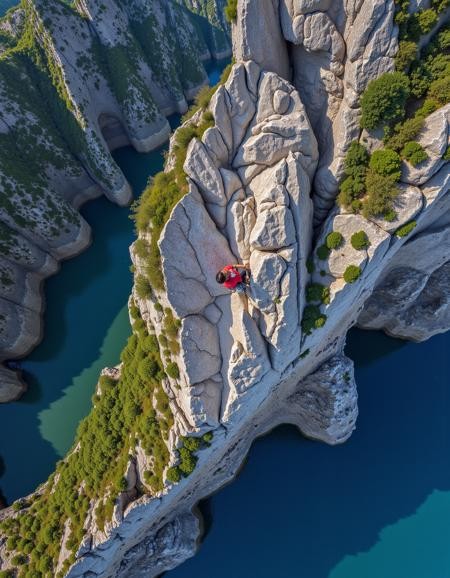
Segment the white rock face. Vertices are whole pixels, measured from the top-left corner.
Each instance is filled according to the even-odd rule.
[[[450,205],[448,164],[438,157],[444,146],[448,120],[446,108],[434,113],[421,132],[421,143],[437,158],[405,179],[396,202],[397,220],[391,223],[341,211],[332,207],[348,142],[360,136],[358,98],[369,80],[392,68],[396,39],[392,0],[351,0],[343,4],[320,0],[240,0],[234,41],[237,59],[227,83],[218,90],[209,105],[216,124],[198,141],[191,142],[185,164],[190,192],[175,206],[159,240],[166,291],[157,295],[158,303],[181,320],[178,380],[164,380],[176,421],[170,435],[171,466],[182,436],[214,431],[212,446],[199,452],[197,466],[189,478],[167,487],[156,499],[144,495],[123,508],[118,507],[106,533],[86,542],[68,577],[156,576],[194,554],[198,528],[190,512],[197,502],[234,477],[253,440],[281,423],[295,423],[306,436],[332,444],[343,443],[354,430],[358,411],[353,364],[343,353],[346,331],[355,324],[418,340],[450,327],[449,258]],[[249,262],[252,274],[246,293],[230,293],[215,281],[215,273],[224,265],[238,261]],[[138,301],[143,317],[158,333],[162,319],[152,299]],[[317,252],[334,230],[343,235],[342,245],[326,255]],[[360,250],[351,247],[352,234],[365,231],[369,245]],[[136,481],[149,465],[140,447],[136,451]],[[407,238],[394,235],[398,227],[414,219],[417,225]],[[312,294],[310,283],[323,285],[329,292],[320,303]],[[350,264],[359,267],[360,276],[346,283],[344,275]],[[307,322],[312,309],[318,315],[311,328]],[[376,135],[371,135],[373,148],[377,146]],[[313,221],[320,225],[313,234]],[[288,53],[285,40],[292,44]]]

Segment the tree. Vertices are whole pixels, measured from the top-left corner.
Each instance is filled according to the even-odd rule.
[[[392,203],[398,195],[398,189],[396,179],[391,176],[380,175],[374,171],[370,170],[366,178],[367,194],[363,204],[363,214],[366,218],[371,217],[376,217],[384,214],[392,209]]]
[[[351,238],[351,244],[354,249],[359,250],[367,249],[370,245],[370,242],[367,235],[364,231],[360,230],[362,231],[356,232],[354,233]]]
[[[399,49],[395,59],[395,66],[397,71],[407,73],[411,65],[417,57],[417,44],[412,41],[401,40],[399,44]]]
[[[401,158],[394,150],[386,148],[386,149],[377,150],[372,154],[369,165],[371,169],[379,175],[390,176],[396,180],[399,180],[401,175]]]
[[[402,157],[406,159],[411,165],[415,166],[424,161],[428,159],[428,155],[420,144],[415,141],[410,141],[405,144],[402,150]]]
[[[369,129],[374,129],[382,125],[387,125],[392,124],[400,120],[404,117],[406,101],[410,93],[409,81],[407,76],[403,72],[384,73],[377,79],[370,82],[361,99],[362,116],[361,121],[361,127]]]
[[[445,76],[445,77],[438,79],[431,83],[430,90],[429,88],[428,96],[438,102],[442,107],[450,101],[450,75]]]
[[[359,278],[361,274],[361,270],[359,266],[353,265],[349,265],[346,269],[344,273],[344,279],[346,283],[353,283]]]
[[[326,238],[326,246],[331,250],[335,249],[341,246],[343,242],[343,237],[341,233],[337,231],[332,231],[334,232],[329,233]]]

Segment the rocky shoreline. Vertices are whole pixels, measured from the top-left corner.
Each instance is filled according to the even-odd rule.
[[[148,75],[146,88],[139,84],[133,93],[133,83],[142,82],[133,78],[131,71],[123,69],[123,81],[129,83],[129,92],[136,100],[131,106],[139,107],[138,101],[147,90],[158,100],[159,111],[149,101],[149,108],[154,110],[144,123],[139,110],[130,111],[130,102],[122,101],[117,81],[104,70],[88,79],[85,73],[86,63],[91,57],[93,67],[97,53],[87,46],[85,25],[79,26],[82,14],[89,19],[110,50],[116,52],[131,41],[130,24],[122,10],[112,2],[106,14],[85,3],[78,6],[79,12],[66,13],[55,7],[54,11],[46,4],[30,2],[7,14],[0,26],[2,31],[14,41],[18,41],[25,26],[32,25],[38,31],[44,26],[47,36],[44,42],[36,35],[39,50],[46,52],[50,71],[57,65],[64,78],[64,89],[79,122],[85,123],[89,142],[85,151],[74,155],[70,141],[64,145],[70,150],[60,150],[59,135],[49,134],[45,147],[50,146],[54,159],[67,154],[67,166],[62,169],[48,162],[47,175],[35,190],[36,207],[22,202],[27,187],[22,168],[17,169],[17,181],[11,183],[17,194],[17,216],[0,207],[0,232],[2,255],[0,262],[0,362],[24,358],[42,339],[43,283],[47,277],[56,273],[62,260],[74,257],[90,245],[91,232],[88,225],[77,213],[82,204],[103,194],[118,205],[126,205],[132,200],[131,188],[109,154],[119,146],[132,145],[138,152],[148,152],[160,146],[170,138],[171,130],[166,117],[174,113],[186,113],[187,103],[208,80],[201,62],[215,54],[230,52],[226,48],[218,52],[212,45],[210,51],[204,38],[197,36],[189,17],[174,4],[173,9],[177,15],[178,43],[188,48],[192,58],[191,78],[180,70],[176,81],[184,85],[175,97],[161,94],[166,90],[158,79],[159,70]],[[5,73],[2,86],[0,125],[4,124],[18,142],[27,131],[49,130],[31,107],[33,103],[22,103],[22,118],[28,118],[28,124],[22,124],[21,118],[7,118],[5,111],[21,102],[8,85],[9,79]],[[26,386],[19,372],[1,365],[0,403],[19,398]],[[150,34],[160,35],[167,25],[168,12],[163,9],[148,25]],[[60,207],[61,215],[56,217],[59,224],[58,231],[52,223],[52,217],[46,213],[45,202],[54,207],[53,200],[40,201],[49,191]],[[21,150],[22,155],[45,166],[45,157],[39,158],[39,149]],[[142,18],[158,6],[142,1]],[[122,23],[113,34],[107,23],[115,19]],[[144,53],[135,64],[148,69]],[[4,66],[17,66],[13,58],[4,60]],[[101,179],[94,166],[103,162]],[[7,178],[7,169],[0,166],[0,175]],[[68,37],[73,51],[69,55],[67,45]]]

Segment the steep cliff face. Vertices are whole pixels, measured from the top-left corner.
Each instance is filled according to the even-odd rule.
[[[291,78],[302,99],[318,142],[320,154],[319,165],[314,177],[314,225],[321,224],[334,203],[343,174],[345,152],[350,142],[359,138],[360,97],[370,80],[394,68],[393,58],[397,49],[397,31],[393,22],[394,3],[385,0],[315,1],[274,0],[265,4],[262,17],[259,4],[250,2],[238,2],[237,25],[234,36],[234,49],[238,59],[253,59],[266,69],[275,71],[285,78]],[[261,42],[261,37],[270,37],[272,42]]]
[[[82,203],[103,193],[112,201],[122,205],[131,201],[131,189],[110,154],[110,150],[130,143],[139,151],[149,151],[168,139],[171,130],[165,117],[174,112],[186,112],[187,102],[208,79],[201,61],[218,52],[218,40],[211,30],[216,30],[217,22],[207,20],[219,12],[221,3],[211,3],[212,11],[201,18],[202,28],[194,22],[196,7],[189,5],[190,13],[183,3],[141,0],[100,3],[83,1],[70,6],[62,1],[25,1],[0,21],[0,244],[2,255],[0,262],[0,360],[23,356],[35,345],[40,336],[42,305],[40,286],[43,279],[57,270],[58,262],[84,249],[90,242],[90,230],[76,210]],[[1,402],[15,398],[23,388],[12,372],[3,370]],[[220,52],[228,52],[225,39]]]
[[[76,492],[83,507],[81,520],[71,511],[58,519],[56,544],[41,544],[51,566],[70,578],[93,576],[154,577],[194,554],[200,526],[192,512],[197,502],[234,477],[255,437],[282,423],[296,424],[305,435],[332,444],[343,443],[354,430],[358,411],[352,361],[343,354],[346,331],[357,323],[417,339],[448,328],[448,293],[442,284],[448,275],[449,185],[449,105],[437,100],[415,124],[421,161],[413,164],[393,151],[369,158],[367,150],[356,143],[358,176],[386,177],[395,190],[391,206],[375,214],[363,211],[369,192],[350,209],[334,204],[343,170],[355,169],[348,159],[350,140],[362,142],[370,151],[385,150],[377,132],[360,129],[359,96],[370,81],[393,68],[398,46],[393,2],[363,1],[332,4],[326,1],[241,0],[233,33],[236,61],[227,80],[173,137],[166,173],[158,176],[143,198],[137,218],[139,237],[131,251],[136,274],[130,309],[134,334],[109,382],[100,381],[92,418],[82,430],[72,452],[42,490],[46,499],[34,495],[22,513],[4,512],[6,532],[20,534],[32,515],[49,516],[59,495]],[[101,433],[119,440],[114,451],[104,442],[100,450],[111,451],[111,476],[102,478],[96,495],[85,470],[92,444],[89,434],[92,421]],[[214,280],[218,268],[238,260],[250,262],[252,276],[247,295],[229,294]],[[376,173],[376,160],[387,156],[398,162],[395,176]],[[137,384],[136,394],[150,390],[137,408],[126,393]],[[12,554],[0,542],[0,557],[8,568]],[[444,4],[436,26],[441,26],[449,14]],[[123,396],[123,410],[114,403]]]

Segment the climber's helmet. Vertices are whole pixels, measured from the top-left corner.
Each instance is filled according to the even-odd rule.
[[[216,276],[216,279],[217,283],[222,284],[226,281],[227,277],[225,273],[223,271],[219,271]]]

